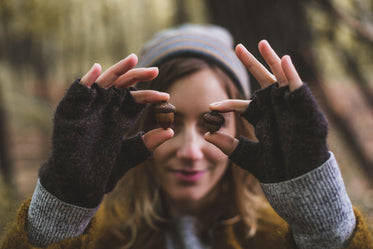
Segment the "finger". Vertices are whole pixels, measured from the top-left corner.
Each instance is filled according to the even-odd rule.
[[[263,89],[264,88],[276,82],[276,80],[275,76],[268,71],[242,44],[238,44],[236,47],[236,54],[241,61],[251,73],[257,80]]]
[[[209,106],[210,110],[215,110],[223,113],[226,112],[236,112],[241,113],[245,112],[249,105],[251,101],[251,100],[228,99],[227,99],[222,101],[211,103]]]
[[[91,87],[100,75],[102,70],[101,65],[97,63],[94,63],[94,64],[90,70],[81,78],[80,83],[88,87]]]
[[[260,52],[264,59],[271,69],[272,72],[275,76],[280,86],[284,86],[288,84],[288,81],[285,75],[281,66],[281,59],[271,47],[267,40],[263,40],[259,42],[258,47]]]
[[[169,129],[157,128],[159,129],[155,129],[148,132],[143,135],[143,139],[145,146],[150,150],[148,151],[153,151],[160,145],[167,140],[173,137],[174,136],[174,132],[172,129],[168,128]]]
[[[141,104],[154,103],[158,103],[164,101],[168,101],[170,97],[168,93],[161,92],[153,90],[140,90],[138,91],[131,91],[131,94],[137,103]]]
[[[281,60],[281,65],[286,76],[289,81],[289,85],[290,91],[293,91],[297,89],[302,86],[303,83],[300,77],[291,60],[290,56],[286,55],[287,56],[283,56]]]
[[[128,72],[122,75],[115,80],[112,84],[113,85],[118,88],[126,88],[138,82],[143,81],[148,81],[153,79],[157,77],[159,72],[157,67],[151,67],[149,68],[137,68],[129,70]]]
[[[116,79],[126,72],[134,67],[137,63],[138,59],[136,55],[135,54],[131,54],[124,59],[118,62],[109,68],[102,74],[100,76],[97,80],[97,84],[104,88],[107,88],[111,86]]]
[[[235,138],[230,135],[220,132],[215,132],[211,134],[212,133],[208,132],[204,135],[205,140],[213,144],[217,147],[224,153],[229,156],[234,150],[238,144],[239,142],[239,140]]]

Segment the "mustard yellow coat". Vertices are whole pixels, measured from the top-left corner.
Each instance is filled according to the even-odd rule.
[[[288,224],[272,211],[268,209],[267,219],[259,221],[260,228],[255,236],[247,239],[240,223],[226,226],[216,229],[214,238],[216,238],[214,249],[267,249],[296,248],[289,229]],[[105,220],[99,217],[104,214],[100,209],[84,233],[80,236],[76,238],[68,239],[59,243],[53,244],[47,247],[49,249],[112,249],[110,235],[105,230],[99,230]],[[26,231],[25,227],[26,223],[27,211],[29,206],[30,200],[22,205],[18,212],[16,220],[10,227],[1,244],[0,249],[34,249],[39,248],[33,246],[28,243]],[[372,235],[369,231],[361,215],[358,210],[354,209],[357,223],[354,233],[346,248],[349,249],[373,249],[373,240]],[[161,243],[159,248],[165,248],[164,244]]]

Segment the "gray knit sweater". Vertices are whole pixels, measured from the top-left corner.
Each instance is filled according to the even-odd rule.
[[[350,238],[355,226],[355,218],[350,200],[347,194],[338,165],[332,153],[330,153],[330,157],[324,164],[312,171],[300,177],[279,183],[261,184],[268,201],[280,216],[289,223],[298,248],[315,248],[310,245],[318,244],[318,248],[328,248],[332,249],[343,248],[344,243]],[[27,230],[30,243],[39,246],[43,246],[69,238],[79,236],[84,230],[96,212],[98,208],[83,208],[66,203],[58,199],[47,191],[38,181],[31,203],[28,214],[28,225]],[[211,247],[202,243],[196,234],[193,217],[175,217],[173,224],[175,228],[166,234],[167,249],[206,249]]]

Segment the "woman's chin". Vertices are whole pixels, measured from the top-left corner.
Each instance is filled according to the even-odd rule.
[[[167,193],[166,194],[166,201],[171,211],[174,215],[181,214],[190,214],[197,213],[209,202],[210,198],[208,198],[208,192],[196,191],[177,191],[179,192]]]
[[[168,199],[169,198],[171,202],[188,203],[197,203],[203,199],[204,195],[203,193],[196,193],[190,192],[192,193],[185,192],[187,193],[179,193],[168,195]]]

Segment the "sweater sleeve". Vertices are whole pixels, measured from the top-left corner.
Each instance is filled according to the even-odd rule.
[[[42,248],[29,242],[28,227],[28,218],[27,218],[31,202],[31,198],[22,204],[18,211],[16,219],[11,225],[8,230],[0,244],[0,249],[8,249],[12,248],[23,249],[35,249]],[[53,243],[47,246],[42,247],[48,249],[87,249],[94,248],[95,239],[96,223],[96,219],[97,218],[93,217],[90,222],[82,233],[77,237],[69,238],[64,240],[57,243]]]
[[[325,248],[336,249],[343,248],[350,238],[354,231],[356,224],[356,220],[351,202],[347,194],[339,168],[333,154],[330,152],[330,158],[322,165],[309,173],[293,179],[277,183],[266,184],[262,183],[261,185],[269,202],[275,210],[290,226],[295,242],[299,248]]]
[[[38,179],[37,185],[32,198],[28,212],[27,222],[26,226],[29,242],[34,245],[41,246],[46,246],[58,242],[63,241],[64,239],[77,237],[82,234],[95,214],[98,208],[86,208],[74,205],[61,201],[46,190],[41,184]]]

